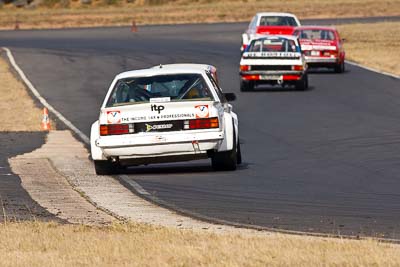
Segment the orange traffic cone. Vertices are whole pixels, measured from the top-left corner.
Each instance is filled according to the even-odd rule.
[[[47,108],[43,108],[43,118],[41,123],[41,127],[43,131],[50,131],[51,127],[49,117],[48,110]]]

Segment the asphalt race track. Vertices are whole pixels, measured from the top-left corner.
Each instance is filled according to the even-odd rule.
[[[0,32],[0,45],[9,47],[13,52],[19,64],[42,95],[57,109],[88,136],[91,123],[96,120],[101,102],[114,75],[119,72],[161,64],[180,62],[211,63],[218,68],[221,85],[225,92],[234,92],[239,96],[233,107],[239,116],[241,141],[244,163],[237,172],[213,172],[208,161],[171,164],[133,168],[127,171],[128,175],[154,196],[169,204],[199,215],[237,223],[255,225],[270,228],[340,234],[377,236],[400,239],[400,81],[393,78],[348,65],[345,74],[336,74],[324,70],[313,72],[310,76],[310,90],[302,92],[277,89],[260,89],[255,92],[241,93],[239,89],[238,65],[239,61],[240,35],[246,24],[230,24],[163,26],[139,27],[139,33],[131,33],[127,27],[114,28]]]

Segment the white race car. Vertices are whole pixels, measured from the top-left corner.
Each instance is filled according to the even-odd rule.
[[[260,12],[255,15],[252,19],[249,25],[247,30],[242,34],[242,41],[241,52],[245,51],[246,48],[250,42],[250,40],[265,35],[291,35],[294,31],[295,27],[300,26],[300,22],[295,15],[288,13],[264,12]]]
[[[177,63],[173,64],[166,64],[162,65],[162,68],[178,68],[176,67],[183,68],[191,68],[193,67],[203,69],[211,74],[211,75],[217,83],[218,84],[217,70],[215,66],[207,64],[186,63],[185,63]],[[155,66],[152,68],[157,68],[160,66],[158,65],[159,66]]]
[[[240,85],[241,91],[249,91],[253,90],[255,86],[263,84],[279,85],[283,86],[290,85],[294,85],[297,90],[306,90],[308,86],[307,64],[299,44],[297,37],[293,36],[274,36],[266,36],[251,40],[249,45],[243,54],[240,63],[240,69],[241,83]]]
[[[212,165],[215,170],[234,170],[241,161],[237,115],[232,110],[232,105],[227,102],[235,100],[235,95],[231,93],[222,93],[211,72],[204,65],[186,64],[177,64],[165,67],[160,66],[147,69],[124,72],[116,76],[110,87],[100,110],[99,120],[93,123],[91,130],[91,155],[94,162],[96,173],[100,175],[117,173],[120,167],[145,164],[192,160],[206,158],[211,158]]]

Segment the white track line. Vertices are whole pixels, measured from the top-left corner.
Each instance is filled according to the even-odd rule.
[[[120,175],[119,177],[124,181],[134,188],[139,194],[144,195],[150,195],[150,193],[148,192],[140,185],[133,180],[131,179],[126,175]]]
[[[21,69],[16,62],[14,58],[14,57],[9,49],[5,47],[1,47],[6,53],[11,64],[20,77],[36,98],[52,113],[76,134],[87,144],[90,144],[90,139],[82,132],[76,127],[59,112],[44,99],[29,80]]]

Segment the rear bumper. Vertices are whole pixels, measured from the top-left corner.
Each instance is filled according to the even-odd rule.
[[[300,71],[244,71],[240,73],[241,78],[243,79],[241,80],[266,82],[270,81],[274,82],[279,81],[296,81],[301,79],[305,73],[306,72]]]
[[[242,71],[241,70],[240,75],[244,76],[242,75],[300,75],[304,72],[303,71],[291,70],[259,70],[255,71]]]
[[[198,133],[180,132],[161,133],[141,134],[135,134],[120,136],[103,136],[97,139],[95,143],[102,151],[103,155],[107,158],[113,157],[117,157],[120,159],[150,158],[170,156],[181,156],[185,155],[189,156],[205,154],[210,150],[218,150],[222,140],[224,139],[224,135],[222,131],[209,131]]]
[[[321,57],[308,57],[306,56],[305,58],[307,63],[309,66],[316,65],[331,65],[336,64],[340,61],[339,60],[337,57],[333,58]]]

